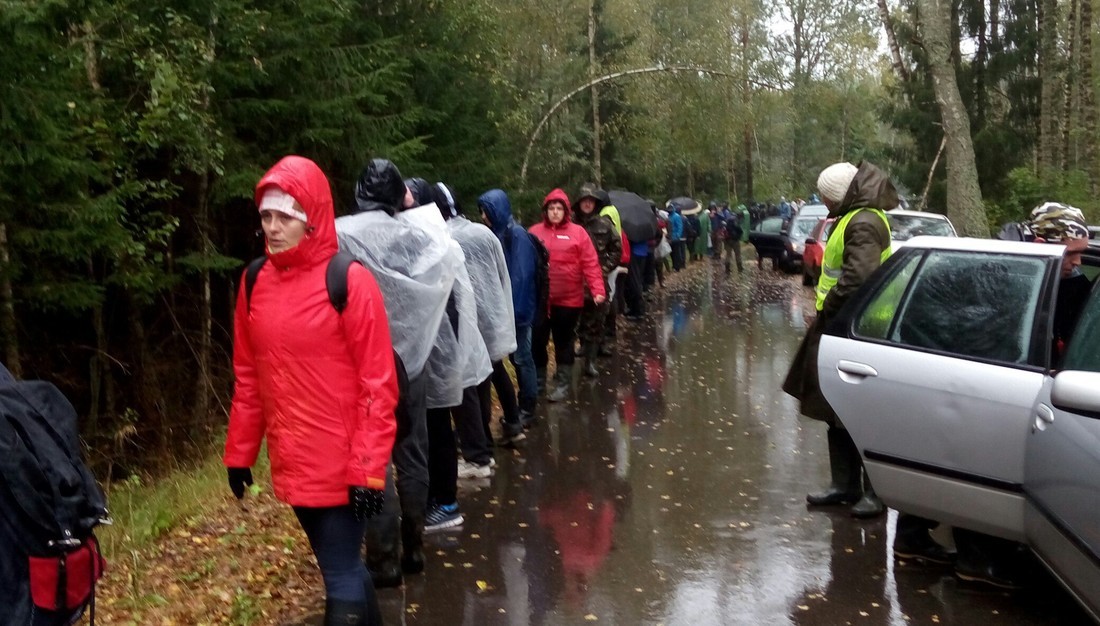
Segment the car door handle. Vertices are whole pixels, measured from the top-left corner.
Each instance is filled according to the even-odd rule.
[[[1054,414],[1052,409],[1048,406],[1044,404],[1039,404],[1036,409],[1036,416],[1033,425],[1032,432],[1045,430],[1046,426],[1053,423],[1054,419]]]
[[[837,364],[838,371],[842,374],[842,378],[848,379],[850,377],[856,379],[849,382],[854,382],[869,377],[877,377],[878,373],[874,368],[868,365],[861,363],[844,360],[840,360]],[[845,374],[849,375],[847,377],[843,376]]]

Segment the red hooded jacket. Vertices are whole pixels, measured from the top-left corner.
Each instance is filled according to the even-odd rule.
[[[398,394],[393,350],[382,296],[369,270],[357,263],[349,266],[347,307],[339,314],[329,299],[325,278],[328,261],[338,250],[330,183],[315,163],[302,157],[287,156],[270,169],[258,183],[254,194],[258,205],[265,189],[273,185],[296,199],[308,217],[310,229],[296,247],[277,253],[267,252],[268,259],[258,275],[248,306],[242,278],[235,311],[234,358],[235,386],[223,463],[228,467],[252,467],[266,434],[275,496],[294,506],[321,507],[347,505],[349,485],[382,489],[396,431],[394,412]]]
[[[541,240],[550,253],[549,272],[549,306],[584,307],[584,289],[585,285],[594,296],[606,296],[603,277],[596,250],[586,230],[570,220],[570,203],[565,191],[555,188],[543,200],[543,221],[530,227],[529,232]],[[556,226],[551,225],[546,215],[546,206],[552,201],[561,201],[565,207],[564,220]]]

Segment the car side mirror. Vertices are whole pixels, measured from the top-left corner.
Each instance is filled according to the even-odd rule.
[[[784,236],[788,236],[789,235],[789,231],[787,229],[783,229],[780,231],[780,235]]]
[[[1051,401],[1057,408],[1076,413],[1100,415],[1100,373],[1084,371],[1062,371],[1055,376],[1051,392]]]
[[[808,237],[805,241],[806,246],[807,245],[811,245],[816,243],[815,239],[811,237]]]

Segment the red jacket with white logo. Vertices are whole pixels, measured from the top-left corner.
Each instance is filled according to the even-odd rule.
[[[349,485],[382,489],[396,431],[395,410],[398,392],[394,358],[383,299],[370,271],[357,263],[349,267],[347,307],[339,314],[329,299],[325,278],[328,261],[338,250],[329,182],[316,164],[302,157],[288,156],[277,163],[259,182],[254,193],[257,205],[267,187],[274,185],[295,198],[307,214],[309,230],[296,247],[269,256],[257,278],[248,306],[242,277],[235,313],[234,358],[235,386],[223,463],[228,467],[252,467],[266,434],[275,496],[294,506],[323,507],[347,505]]]
[[[578,307],[584,306],[584,289],[586,285],[593,296],[607,296],[596,250],[586,230],[570,221],[570,203],[567,195],[560,189],[553,189],[543,201],[543,221],[531,227],[528,231],[541,240],[550,253],[549,274],[550,289],[549,306]],[[546,216],[546,205],[554,200],[563,202],[566,208],[563,221],[557,225],[551,225]]]

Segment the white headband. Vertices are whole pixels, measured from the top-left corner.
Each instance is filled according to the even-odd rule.
[[[308,223],[307,215],[302,211],[294,198],[277,187],[271,187],[265,191],[259,206],[259,211],[269,210],[279,212],[304,222]]]

